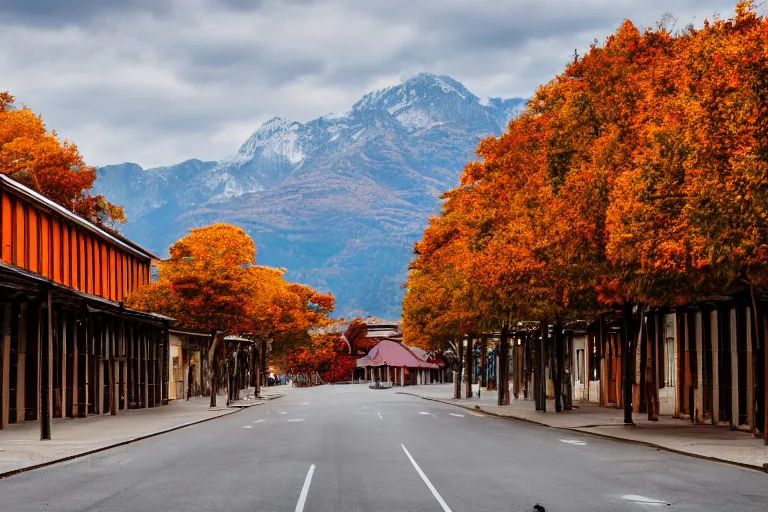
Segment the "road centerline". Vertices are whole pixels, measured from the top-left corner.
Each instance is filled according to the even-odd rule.
[[[444,512],[452,512],[450,508],[443,499],[426,475],[421,469],[415,460],[411,455],[405,446],[401,442],[401,446],[414,467],[436,499],[441,506]]]
[[[301,512],[303,511],[310,485],[313,474],[315,470],[315,466],[313,463],[310,467],[304,482],[299,498],[298,502],[295,509],[295,512]]]

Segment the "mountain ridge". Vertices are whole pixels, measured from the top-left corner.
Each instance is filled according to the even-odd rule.
[[[504,132],[509,121],[524,108],[525,99],[479,98],[450,76],[421,73],[396,85],[366,94],[345,113],[324,115],[303,123],[279,117],[268,119],[233,153],[218,161],[187,160],[175,165],[146,169],[129,162],[98,168],[94,191],[125,207],[129,222],[123,229],[125,235],[161,254],[167,254],[167,247],[192,227],[220,221],[241,225],[257,241],[259,263],[289,268],[288,277],[336,294],[339,313],[346,316],[361,314],[393,319],[398,317],[405,274],[414,242],[418,240],[430,214],[438,213],[441,192],[456,185],[463,166],[474,157],[480,139]]]

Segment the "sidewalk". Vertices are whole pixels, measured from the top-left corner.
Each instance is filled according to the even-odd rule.
[[[658,422],[649,422],[644,414],[633,414],[634,426],[624,426],[623,421],[623,410],[603,407],[591,403],[574,402],[574,410],[554,413],[554,401],[547,400],[547,413],[536,412],[534,401],[520,399],[502,407],[496,405],[496,391],[481,391],[481,398],[453,400],[453,384],[437,384],[397,388],[399,393],[408,394],[498,416],[519,419],[550,427],[578,431],[633,442],[642,443],[678,453],[745,466],[768,471],[768,448],[760,438],[755,438],[752,434],[709,425],[694,425],[687,421],[661,415]],[[477,392],[476,384],[472,389]]]
[[[209,408],[209,397],[196,397],[189,400],[171,400],[168,405],[154,408],[119,411],[117,416],[105,415],[82,418],[53,419],[51,423],[52,439],[48,441],[39,441],[39,423],[35,421],[12,424],[0,432],[0,478],[16,472],[84,455],[212,419],[237,412],[243,408],[263,404],[263,400],[254,400],[251,387],[249,397],[226,406],[226,395],[217,395],[217,408]],[[262,394],[264,399],[276,398],[283,395],[272,391]],[[247,391],[241,391],[241,396],[246,397]]]

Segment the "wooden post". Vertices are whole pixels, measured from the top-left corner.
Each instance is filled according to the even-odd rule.
[[[18,330],[17,376],[16,393],[16,422],[18,423],[26,420],[26,366],[27,338],[27,326],[28,302],[24,301],[20,305],[18,321]]]
[[[469,334],[466,339],[465,356],[465,398],[472,398],[472,378],[473,344],[473,335]]]
[[[43,318],[43,303],[40,304],[40,318],[39,327],[45,326],[45,337],[39,328],[38,331],[38,377],[40,408],[39,407],[40,440],[51,440],[52,387],[53,383],[53,342],[52,303],[52,293],[49,289],[45,306],[45,314]]]
[[[745,321],[746,352],[747,362],[746,369],[747,423],[751,432],[755,433],[755,394],[756,372],[754,371],[757,363],[754,355],[752,330],[751,308],[748,307],[744,309]]]
[[[710,318],[710,333],[712,352],[712,386],[713,390],[712,413],[712,424],[717,425],[720,420],[720,407],[719,403],[720,395],[719,391],[720,387],[719,362],[720,357],[718,339],[718,333],[719,329],[718,322],[718,311],[716,309],[709,312]]]
[[[149,381],[149,336],[146,329],[141,338],[143,369],[143,380],[144,384],[143,389],[143,396],[144,408],[149,408],[150,404]]]
[[[61,323],[61,344],[62,348],[60,356],[61,360],[61,417],[63,418],[67,417],[67,392],[66,394],[67,386],[67,341],[68,343],[67,334],[67,314],[63,312]]]
[[[692,377],[696,379],[695,400],[695,405],[692,413],[695,417],[695,423],[702,423],[705,414],[704,405],[704,382],[703,363],[704,359],[703,348],[703,315],[701,311],[695,312],[695,339],[697,366],[697,373]]]
[[[608,374],[607,370],[608,366],[606,335],[606,331],[605,320],[603,316],[599,316],[598,322],[599,330],[599,339],[595,342],[599,343],[600,349],[599,351],[600,355],[600,377],[598,401],[599,406],[604,406],[607,404],[608,388]]]
[[[738,395],[739,391],[738,384],[738,356],[737,329],[736,325],[737,317],[735,308],[730,308],[730,334],[731,356],[731,404],[732,408],[731,415],[731,427],[739,427],[739,404]]]
[[[480,354],[481,376],[480,386],[487,389],[487,374],[486,376],[487,368],[487,335],[483,335],[482,337]]]
[[[499,377],[497,383],[497,405],[502,406],[509,405],[510,401],[509,390],[509,360],[508,337],[509,331],[506,322],[502,326],[500,334],[499,347],[498,373]]]
[[[0,350],[0,430],[9,424],[10,390],[10,355],[11,333],[11,326],[10,322],[12,313],[12,308],[10,303],[3,304],[2,331],[0,334],[2,337],[2,346]]]
[[[106,332],[107,336],[108,361],[109,369],[109,385],[110,415],[117,415],[119,390],[117,389],[118,381],[116,370],[115,352],[117,348],[116,343],[116,335],[114,325],[115,324],[110,322]]]
[[[623,308],[622,335],[622,342],[623,372],[622,370],[623,383],[622,387],[623,395],[624,424],[633,424],[632,416],[633,380],[633,375],[631,361],[634,354],[633,344],[634,332],[633,309],[631,304],[625,303]]]
[[[555,413],[562,412],[563,402],[562,398],[563,374],[563,365],[564,361],[563,352],[563,339],[562,326],[559,320],[556,320],[553,326],[553,338],[554,352],[552,360],[554,364],[552,370],[555,405]]]
[[[546,412],[546,376],[545,372],[546,350],[546,343],[548,336],[548,320],[545,319],[540,321],[540,335],[536,349],[536,355],[535,376],[534,378],[535,382],[534,391],[537,411]]]
[[[170,324],[166,321],[164,324],[164,329],[165,335],[163,339],[163,344],[161,348],[161,365],[163,378],[162,387],[162,404],[167,405],[169,401],[170,367],[169,369],[170,359]]]

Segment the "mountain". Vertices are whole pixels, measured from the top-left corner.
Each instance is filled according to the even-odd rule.
[[[161,254],[191,227],[222,221],[242,226],[256,241],[259,264],[288,267],[287,277],[336,294],[338,314],[399,318],[406,272],[414,242],[419,239],[430,215],[438,212],[441,192],[456,185],[464,165],[474,158],[478,141],[490,135],[499,135],[524,106],[525,99],[479,98],[451,77],[422,73],[394,86],[367,94],[345,114],[329,114],[302,124],[277,117],[265,122],[235,153],[219,161],[190,160],[167,167],[144,169],[131,162],[99,168],[94,191],[125,207],[129,223],[122,229],[125,235]]]

